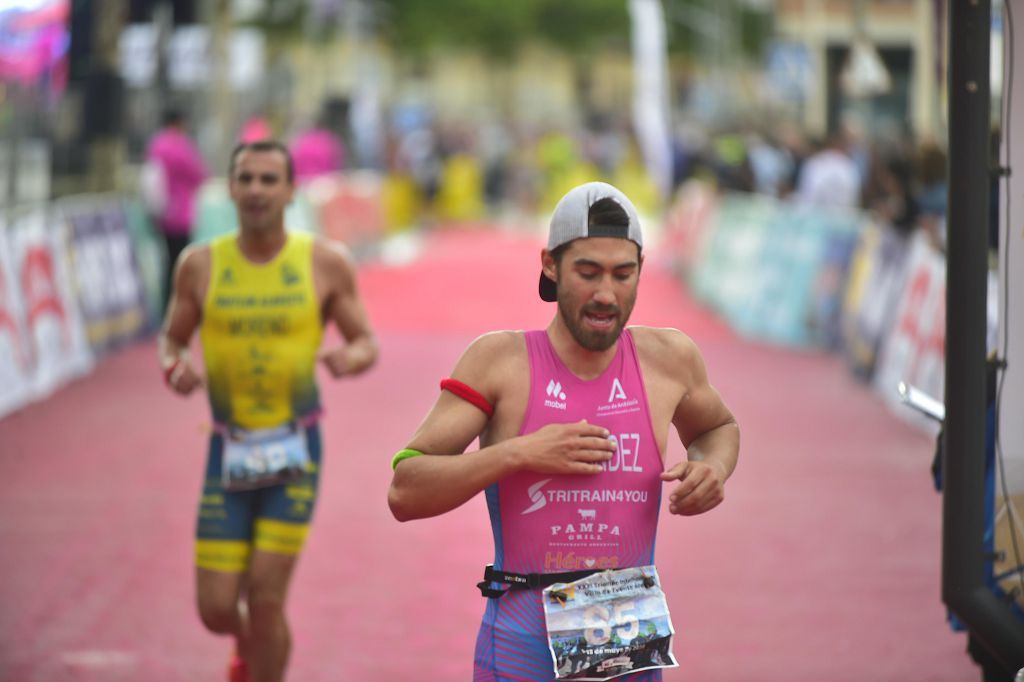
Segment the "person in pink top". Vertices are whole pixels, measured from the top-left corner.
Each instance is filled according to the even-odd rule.
[[[201,187],[208,175],[206,165],[197,147],[186,132],[184,116],[179,110],[170,109],[164,114],[163,127],[152,137],[146,152],[146,163],[156,164],[160,171],[162,204],[154,218],[156,224],[166,243],[167,257],[166,280],[164,290],[165,302],[171,289],[172,267],[190,240],[195,218],[196,198]]]
[[[290,145],[290,149],[294,162],[297,183],[304,184],[316,178],[340,171],[344,168],[345,152],[342,141],[329,128],[322,116],[319,121],[296,136]]]
[[[387,502],[399,522],[445,514],[485,490],[495,544],[495,557],[478,586],[488,601],[476,644],[474,680],[551,680],[555,678],[541,588],[596,573],[652,564],[663,482],[673,482],[668,497],[668,512],[684,516],[704,513],[719,505],[739,456],[738,422],[709,381],[702,355],[693,341],[679,330],[626,325],[635,303],[643,260],[640,224],[634,206],[622,192],[608,184],[593,181],[574,188],[560,200],[551,218],[548,245],[541,253],[540,297],[557,305],[557,313],[544,331],[497,331],[479,337],[463,353],[426,418],[393,461],[394,472]],[[665,467],[670,424],[686,449],[686,460]],[[615,678],[634,681],[661,679],[661,670],[655,667]],[[480,450],[463,452],[479,436]]]

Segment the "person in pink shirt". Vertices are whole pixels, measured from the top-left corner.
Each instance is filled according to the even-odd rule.
[[[171,109],[164,114],[163,126],[152,138],[146,151],[146,161],[159,169],[161,189],[162,206],[152,208],[157,212],[153,218],[166,243],[167,257],[166,280],[164,290],[165,302],[171,289],[172,267],[190,240],[195,218],[197,195],[208,174],[204,161],[197,147],[186,132],[184,116],[179,110]]]
[[[663,482],[672,482],[667,511],[677,515],[698,515],[719,506],[739,455],[739,430],[736,420],[709,379],[699,348],[679,330],[626,325],[635,303],[643,259],[641,226],[634,206],[622,192],[608,184],[593,181],[574,188],[560,200],[551,218],[548,244],[541,254],[540,297],[558,306],[546,330],[493,332],[477,338],[463,353],[426,418],[393,461],[394,472],[387,502],[398,521],[431,517],[453,510],[484,490],[495,541],[494,561],[478,586],[488,600],[476,644],[474,680],[553,680],[555,675],[541,589],[601,572],[652,565]],[[686,449],[686,460],[665,466],[670,424]],[[631,682],[661,680],[661,660],[617,678]],[[480,450],[463,452],[479,436]]]
[[[345,150],[340,138],[330,130],[325,121],[321,119],[318,123],[299,133],[291,142],[290,149],[295,165],[296,183],[304,184],[316,178],[343,170],[345,160]]]

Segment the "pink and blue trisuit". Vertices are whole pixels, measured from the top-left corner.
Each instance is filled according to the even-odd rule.
[[[526,332],[531,381],[530,394],[520,435],[529,434],[551,423],[573,423],[582,420],[607,428],[619,447],[601,474],[591,475],[556,475],[521,472],[505,478],[485,490],[495,545],[494,569],[523,574],[631,567],[653,564],[656,531],[661,497],[663,462],[652,426],[648,402],[634,341],[628,329],[621,335],[613,361],[599,377],[586,381],[575,376],[560,360],[545,331]],[[499,599],[489,599],[476,642],[474,682],[515,680],[532,682],[554,680],[552,657],[548,649],[541,589],[510,590]],[[657,669],[615,678],[627,682],[662,680]]]

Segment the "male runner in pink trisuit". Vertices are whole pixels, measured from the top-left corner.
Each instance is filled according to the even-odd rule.
[[[558,302],[558,312],[545,331],[498,331],[478,338],[466,349],[429,414],[397,458],[388,502],[399,521],[428,517],[451,511],[485,489],[495,543],[494,565],[479,587],[489,599],[477,640],[474,680],[553,680],[554,674],[546,636],[540,586],[557,581],[549,574],[565,574],[652,564],[662,481],[678,481],[669,495],[669,512],[689,516],[710,510],[724,499],[724,485],[736,465],[739,446],[738,425],[716,390],[708,382],[704,362],[694,342],[678,330],[625,326],[635,302],[642,261],[642,236],[634,206],[617,188],[596,181],[572,189],[559,203],[552,218],[547,249],[542,250],[541,299]],[[664,461],[671,424],[687,450],[687,460],[665,469]],[[623,681],[661,680],[660,670],[623,675]],[[504,578],[505,572],[529,577],[533,589],[525,589]],[[481,450],[464,454],[465,448],[479,435]]]

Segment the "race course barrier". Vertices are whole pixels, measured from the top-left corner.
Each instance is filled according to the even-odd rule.
[[[930,433],[937,431],[937,424],[902,404],[896,387],[902,380],[940,400],[944,398],[946,259],[924,230],[905,235],[858,212],[828,212],[803,209],[760,195],[726,194],[718,196],[706,186],[696,183],[682,187],[667,215],[662,243],[674,251],[666,258],[692,290],[697,299],[720,314],[740,335],[760,341],[800,349],[814,349],[841,353],[854,375],[868,383],[894,414]],[[998,325],[997,277],[990,271],[987,334],[989,352],[995,348]]]

